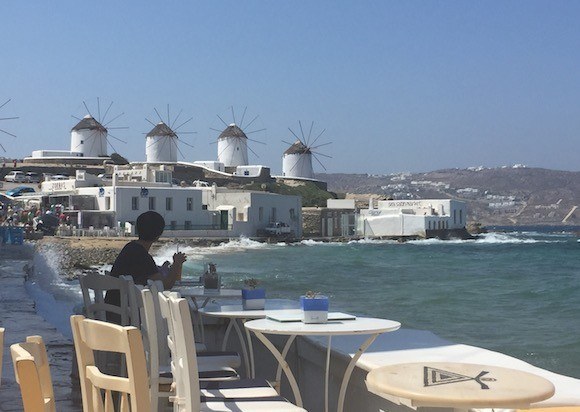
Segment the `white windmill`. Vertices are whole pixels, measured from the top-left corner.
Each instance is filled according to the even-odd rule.
[[[0,121],[2,121],[18,119],[20,117],[2,117],[4,118],[0,118]],[[17,136],[7,131],[0,128],[0,132],[1,132],[8,135],[12,137],[16,137]],[[1,109],[8,104],[11,100],[12,99],[8,99],[6,102],[1,105],[0,104],[0,109]],[[2,144],[0,142],[0,149],[1,147],[3,151],[6,152],[6,150]]]
[[[322,130],[315,139],[310,142],[314,126],[314,122],[312,122],[307,138],[305,136],[301,122],[299,123],[301,138],[289,128],[288,129],[297,140],[293,143],[283,141],[291,146],[283,153],[283,164],[282,166],[283,176],[288,177],[314,179],[314,173],[312,161],[313,156],[325,171],[326,169],[318,157],[319,156],[330,158],[332,157],[321,153],[315,150],[332,143],[330,142],[314,146],[317,141],[327,129]]]
[[[126,144],[126,142],[112,135],[108,130],[119,129],[126,129],[129,127],[106,127],[111,123],[123,115],[123,112],[106,123],[106,119],[113,102],[110,103],[102,118],[100,111],[100,101],[97,97],[97,118],[94,117],[84,101],[83,104],[88,113],[84,118],[80,119],[74,116],[79,121],[71,130],[71,152],[77,153],[81,153],[83,157],[108,157],[107,149],[110,145],[116,153],[115,149],[108,139],[109,136]]]
[[[184,158],[183,154],[179,148],[177,143],[181,143],[191,147],[194,147],[180,140],[177,133],[178,129],[193,119],[193,116],[175,128],[174,126],[180,118],[181,111],[172,122],[170,117],[169,104],[167,107],[167,120],[164,120],[156,109],[154,109],[160,121],[156,124],[147,119],[146,120],[154,126],[152,130],[146,134],[146,161],[149,163],[177,163],[178,153]],[[196,132],[181,132],[181,134],[190,134]]]
[[[249,131],[245,131],[260,117],[257,114],[251,121],[244,125],[245,116],[247,111],[247,106],[244,110],[241,118],[239,124],[236,121],[235,112],[232,106],[231,111],[233,123],[228,124],[218,115],[219,120],[227,127],[223,131],[217,129],[209,128],[220,133],[217,140],[218,162],[223,163],[225,167],[235,167],[248,165],[248,150],[258,157],[256,153],[248,146],[248,140],[262,144],[265,143],[248,138],[247,135],[267,130],[265,128]]]

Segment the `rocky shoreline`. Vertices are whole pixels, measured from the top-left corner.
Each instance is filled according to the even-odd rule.
[[[127,243],[135,238],[126,237],[122,238],[114,237],[107,238],[103,237],[70,237],[48,236],[33,242],[35,246],[35,252],[47,256],[49,260],[58,261],[58,267],[60,275],[67,280],[73,280],[86,271],[93,270],[97,267],[112,264],[121,250]],[[198,246],[203,247],[216,246],[230,239],[213,239],[189,238],[179,240],[178,244],[182,246]],[[177,244],[174,239],[161,239],[152,247],[152,254],[167,244]]]

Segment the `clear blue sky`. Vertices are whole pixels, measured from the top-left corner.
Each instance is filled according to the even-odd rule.
[[[255,124],[268,130],[251,136],[266,143],[249,145],[260,157],[250,156],[250,163],[269,165],[276,174],[281,171],[281,156],[287,145],[281,140],[294,141],[287,127],[297,130],[300,119],[306,127],[315,120],[314,133],[327,129],[318,143],[333,143],[320,149],[333,159],[322,159],[328,172],[385,173],[483,165],[490,167],[520,163],[530,166],[580,171],[580,1],[254,1],[4,1],[0,2],[0,104],[13,100],[0,110],[0,117],[20,116],[18,120],[0,121],[0,128],[17,135],[16,140],[0,132],[0,142],[7,150],[6,157],[25,157],[36,149],[70,149],[70,130],[85,113],[82,101],[95,113],[99,96],[102,110],[113,100],[109,116],[126,113],[110,126],[126,126],[130,129],[112,131],[127,144],[110,139],[115,150],[132,160],[145,160],[145,133],[153,127],[144,118],[157,122],[156,107],[166,117],[168,103],[172,117],[182,110],[181,120],[194,119],[180,130],[198,132],[181,138],[195,148],[181,146],[186,161],[217,158],[216,133],[209,129],[222,126],[216,114],[231,122],[230,106],[235,106],[238,117],[247,105],[247,116],[261,116]],[[324,170],[315,162],[316,172]]]

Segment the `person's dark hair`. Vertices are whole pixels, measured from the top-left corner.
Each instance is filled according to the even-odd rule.
[[[160,237],[164,230],[165,224],[164,218],[158,213],[153,211],[145,212],[138,216],[136,223],[136,230],[140,240],[153,241],[157,240]]]

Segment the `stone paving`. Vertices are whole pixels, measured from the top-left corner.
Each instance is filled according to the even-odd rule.
[[[0,387],[0,411],[23,411],[19,387],[15,380],[10,351],[10,344],[24,341],[26,336],[39,335],[43,337],[48,353],[56,401],[56,410],[67,412],[79,412],[83,410],[80,401],[80,390],[77,385],[71,385],[71,370],[74,348],[71,340],[63,336],[53,327],[36,313],[34,301],[28,296],[24,286],[25,274],[23,268],[32,258],[33,248],[29,245],[18,246],[14,245],[0,245],[0,326],[5,327],[5,337],[3,353],[2,377]]]

